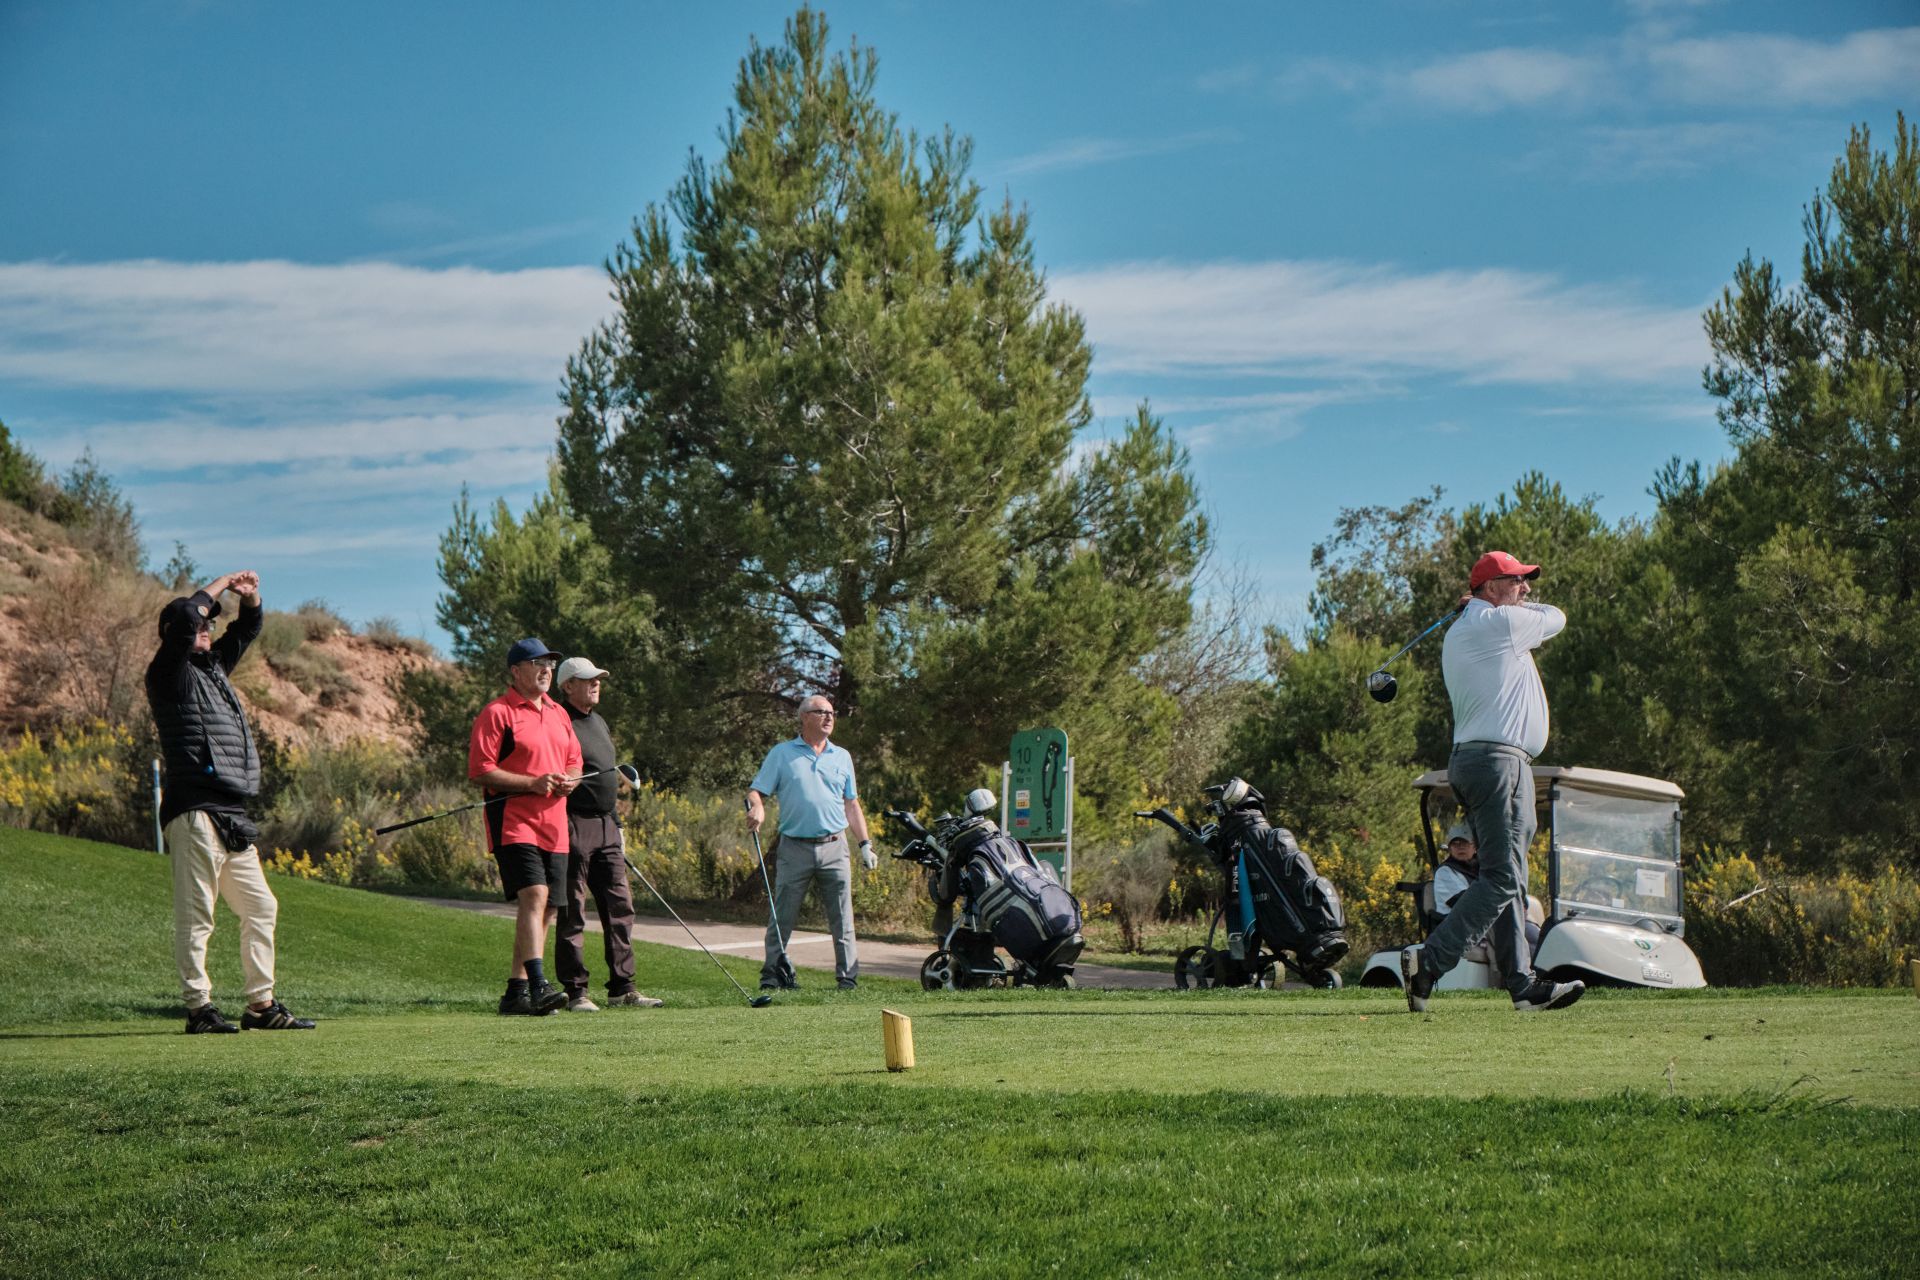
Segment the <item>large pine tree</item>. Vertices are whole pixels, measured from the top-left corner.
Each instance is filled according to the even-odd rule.
[[[1140,660],[1188,622],[1191,579],[1207,537],[1182,450],[1144,409],[1119,437],[1093,447],[1076,443],[1092,419],[1086,384],[1091,356],[1080,317],[1048,299],[1021,210],[982,211],[963,138],[908,133],[875,99],[877,60],[872,50],[831,51],[824,18],[802,9],[777,47],[754,46],[742,64],[718,161],[693,158],[663,208],[650,206],[608,266],[618,310],[569,363],[560,451],[565,489],[628,588],[653,600],[660,647],[649,693],[668,714],[661,731],[691,740],[765,742],[803,693],[825,691],[847,713],[838,736],[899,779],[946,791],[961,772],[998,759],[1012,728],[1052,721],[1138,767],[1169,712],[1135,677]]]

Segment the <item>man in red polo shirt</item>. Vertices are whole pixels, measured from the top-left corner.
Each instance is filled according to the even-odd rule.
[[[565,797],[575,789],[582,769],[582,754],[566,710],[547,696],[558,657],[536,637],[515,642],[508,654],[508,690],[485,706],[474,721],[469,746],[469,779],[482,787],[490,802],[484,809],[490,845],[497,863],[506,898],[517,903],[515,943],[506,992],[498,1005],[501,1015],[545,1015],[567,1003],[565,989],[545,980],[543,964],[549,904],[565,901],[569,844]]]

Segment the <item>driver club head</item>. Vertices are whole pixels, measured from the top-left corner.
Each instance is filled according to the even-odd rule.
[[[632,764],[621,764],[616,767],[616,771],[620,777],[627,781],[630,786],[637,788],[641,785],[641,777],[637,769]]]
[[[1367,688],[1370,695],[1375,701],[1384,704],[1392,701],[1397,694],[1397,680],[1390,674],[1383,670],[1377,670],[1367,677]]]
[[[771,994],[760,994],[749,999],[749,1007],[754,1008],[763,1008],[769,1006],[772,1002],[772,998]]]

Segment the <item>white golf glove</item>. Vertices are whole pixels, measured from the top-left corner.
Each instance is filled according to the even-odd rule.
[[[862,840],[859,845],[859,853],[862,866],[868,870],[874,870],[878,864],[878,859],[872,848],[872,840]]]

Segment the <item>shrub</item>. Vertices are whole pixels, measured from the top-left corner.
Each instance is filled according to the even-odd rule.
[[[42,707],[86,721],[125,724],[144,715],[144,674],[158,644],[155,624],[167,594],[146,576],[121,570],[99,560],[84,560],[58,567],[34,584],[21,611],[22,623],[35,642],[22,651],[16,676],[23,686],[35,689]]]
[[[382,616],[369,621],[362,630],[363,637],[372,643],[386,649],[412,653],[421,657],[432,657],[436,655],[433,646],[424,639],[403,633],[397,621],[389,616]]]
[[[1418,925],[1411,896],[1395,887],[1399,882],[1416,878],[1404,865],[1376,852],[1350,856],[1338,842],[1330,842],[1322,852],[1310,855],[1318,872],[1331,881],[1339,892],[1347,922],[1346,932],[1354,961],[1361,962],[1376,949],[1417,941]]]
[[[132,764],[128,757],[135,738],[127,727],[96,722],[75,730],[56,730],[44,740],[30,731],[21,734],[11,746],[0,750],[0,819],[15,826],[94,838],[125,838],[128,817],[135,811],[128,798],[142,793],[138,774],[130,775]]]
[[[370,888],[398,884],[401,878],[398,864],[392,855],[380,849],[370,827],[349,817],[342,822],[339,848],[321,853],[301,852],[278,848],[262,858],[264,867],[273,872],[335,884]]]
[[[390,848],[404,883],[420,887],[499,888],[497,869],[487,851],[478,810],[416,826],[394,836]],[[412,817],[453,808],[474,799],[470,789],[438,786],[415,793],[404,806]]]
[[[398,806],[402,795],[414,789],[415,764],[397,748],[369,738],[336,744],[312,743],[291,745],[278,752],[274,796],[262,824],[264,847],[318,856],[344,848],[348,821],[370,830],[385,821]]]
[[[276,665],[303,645],[307,639],[305,626],[296,615],[270,611],[264,615],[261,632],[249,651]]]
[[[1122,950],[1136,953],[1141,950],[1144,930],[1158,918],[1162,901],[1166,898],[1173,879],[1174,863],[1167,837],[1152,835],[1112,852],[1090,852],[1080,860],[1091,872],[1084,895],[1088,914],[1110,914],[1120,931]]]
[[[310,641],[322,641],[344,633],[349,633],[351,629],[342,617],[325,600],[316,598],[303,602],[292,616],[300,625],[303,631],[303,638]]]
[[[322,706],[331,707],[344,705],[360,685],[347,673],[335,655],[303,643],[290,653],[272,660],[273,667]]]
[[[1867,879],[1846,870],[1830,877],[1788,875],[1778,863],[1757,864],[1743,854],[1708,853],[1689,871],[1686,887],[1686,937],[1712,985],[1783,983],[1819,986],[1884,986],[1904,981],[1907,960],[1920,955],[1920,888],[1910,874],[1893,865]]]

